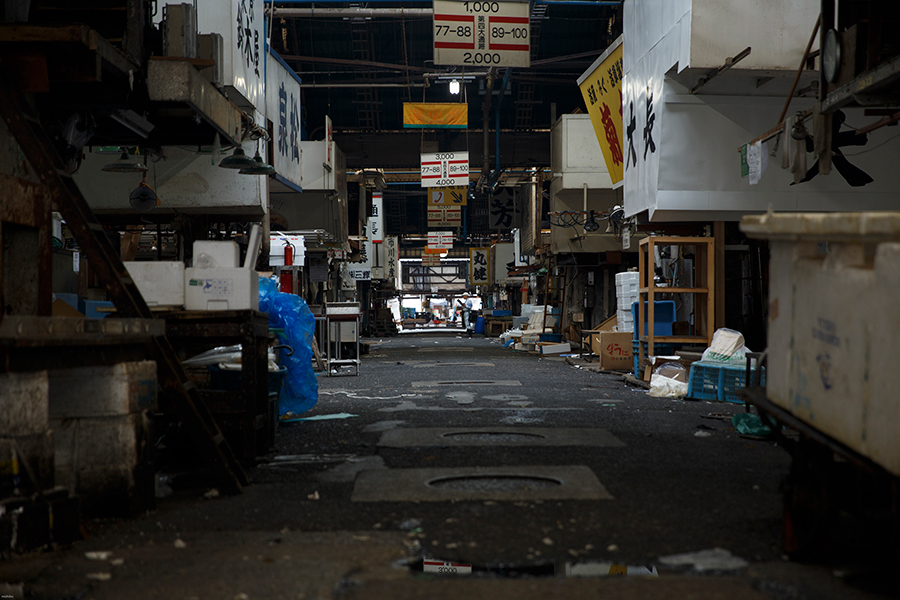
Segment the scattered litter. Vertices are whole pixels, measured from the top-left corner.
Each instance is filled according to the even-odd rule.
[[[174,541],[174,547],[178,549],[183,549],[187,547],[187,545],[184,541],[179,538]]]
[[[659,559],[661,563],[671,566],[692,566],[697,572],[714,571],[731,571],[747,567],[749,563],[742,558],[732,555],[727,549],[715,548],[696,552],[665,556]]]
[[[335,414],[318,415],[310,417],[300,418],[283,419],[281,422],[286,423],[313,421],[327,420],[340,419],[344,419],[352,417],[358,417],[358,415],[347,413],[333,413]]]
[[[122,566],[125,562],[123,558],[118,558],[110,561],[111,566]]]
[[[107,572],[99,572],[97,573],[87,573],[86,578],[90,580],[101,581],[109,581],[111,578],[111,574]]]
[[[611,552],[615,552],[619,550],[619,547],[615,544],[611,544],[607,547],[607,551]]]
[[[712,434],[706,431],[696,431],[695,430],[694,437],[711,437]]]
[[[211,499],[219,497],[220,495],[219,491],[215,488],[213,488],[204,494],[204,498]]]
[[[542,539],[542,543],[548,546],[552,546],[554,545],[554,541],[550,538],[546,537]]]
[[[707,415],[702,415],[699,417],[705,419],[724,420],[731,420],[733,416],[723,413],[710,413]]]
[[[764,424],[762,420],[759,416],[748,413],[740,413],[731,418],[732,423],[738,432],[745,435],[750,435],[760,437],[767,437],[773,434],[772,429]]]
[[[399,524],[399,529],[406,531],[411,531],[420,527],[422,522],[418,519],[406,519]]]
[[[320,495],[318,491],[315,491],[307,496],[309,500],[317,501],[320,500]]]
[[[109,559],[112,555],[112,551],[89,551],[84,553],[85,557],[89,560],[98,561],[105,561]]]

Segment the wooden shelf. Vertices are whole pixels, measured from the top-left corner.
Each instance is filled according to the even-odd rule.
[[[651,236],[640,240],[639,250],[638,313],[635,326],[640,334],[647,330],[648,334],[639,337],[639,360],[643,360],[645,350],[652,355],[655,351],[654,344],[711,344],[714,328],[715,273],[713,252],[714,237],[693,237]],[[693,295],[694,299],[693,308],[693,324],[695,335],[680,335],[658,336],[654,334],[655,326],[646,327],[645,322],[654,322],[656,297],[665,294]],[[660,287],[655,284],[655,268],[656,246],[694,246],[693,268],[691,281],[695,287]]]

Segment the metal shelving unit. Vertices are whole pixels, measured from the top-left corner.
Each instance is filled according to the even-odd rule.
[[[326,303],[324,308],[326,327],[326,365],[328,376],[343,375],[359,376],[360,354],[359,334],[361,313],[359,303],[349,302],[345,303]],[[344,358],[342,351],[341,344],[352,340],[343,340],[343,331],[345,325],[352,323],[353,327],[354,358]],[[342,373],[341,367],[350,366],[350,373]]]

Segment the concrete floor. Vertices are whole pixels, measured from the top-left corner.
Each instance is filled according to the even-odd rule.
[[[356,415],[281,426],[274,453],[247,469],[253,482],[239,497],[219,496],[201,474],[186,468],[168,473],[172,494],[157,501],[157,509],[136,519],[86,521],[87,539],[69,548],[15,557],[0,564],[0,597],[128,599],[404,599],[408,598],[527,599],[533,598],[850,600],[892,597],[895,568],[870,549],[874,529],[856,522],[827,563],[805,565],[787,561],[780,548],[781,508],[779,486],[791,463],[786,452],[772,443],[739,436],[729,420],[743,405],[652,398],[620,377],[573,367],[561,359],[512,352],[491,339],[424,333],[374,341],[357,377],[319,377],[320,401],[306,416]],[[472,565],[472,575],[445,576],[421,572],[423,558]],[[658,576],[596,577],[566,576],[579,572],[610,571],[655,572]],[[376,479],[388,501],[364,486]],[[463,480],[473,472],[501,477]],[[598,443],[589,443],[583,430],[595,430]],[[594,481],[607,493],[591,497]]]

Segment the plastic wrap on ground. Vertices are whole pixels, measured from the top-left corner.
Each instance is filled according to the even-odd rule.
[[[293,354],[289,357],[282,349],[281,354],[281,363],[287,370],[284,389],[280,395],[279,415],[304,413],[314,407],[318,399],[318,383],[312,365],[312,344],[315,327],[315,319],[305,301],[296,295],[279,292],[276,284],[272,279],[260,278],[259,287],[259,310],[268,313],[270,327],[283,329],[283,333],[279,333],[280,342],[293,348]]]

